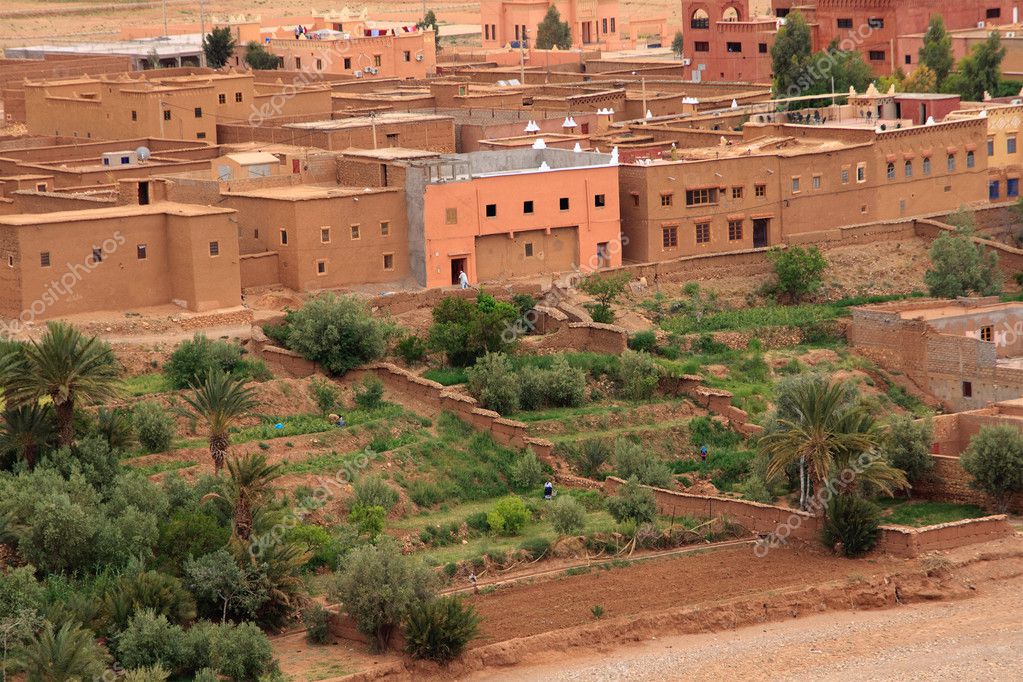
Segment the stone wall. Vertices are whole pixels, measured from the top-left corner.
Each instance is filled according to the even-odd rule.
[[[205,313],[182,315],[178,323],[183,330],[193,330],[217,327],[251,324],[253,317],[252,310],[245,308],[236,308],[206,314]]]
[[[627,349],[628,337],[625,330],[617,326],[590,322],[571,322],[562,326],[554,332],[543,337],[533,348],[548,350],[593,352],[620,355]]]

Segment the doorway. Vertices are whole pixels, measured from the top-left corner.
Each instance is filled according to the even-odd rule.
[[[459,285],[459,276],[461,272],[466,271],[467,267],[467,258],[463,257],[459,258],[451,258],[451,285]]]
[[[605,268],[610,267],[610,261],[608,247],[608,242],[601,242],[597,244],[597,268]]]
[[[138,184],[138,205],[147,205],[150,203],[149,190],[149,181],[140,181]]]
[[[753,244],[754,248],[763,248],[768,246],[769,219],[763,218],[758,218],[753,220]]]

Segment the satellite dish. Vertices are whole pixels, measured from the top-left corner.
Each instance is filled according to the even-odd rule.
[[[136,153],[137,157],[140,162],[144,162],[151,157],[151,152],[149,148],[144,146],[141,146],[136,149]]]

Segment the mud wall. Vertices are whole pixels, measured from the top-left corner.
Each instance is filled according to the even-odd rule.
[[[617,326],[590,322],[574,322],[563,325],[554,332],[544,337],[534,348],[539,349],[569,351],[583,351],[619,355],[627,349],[628,338],[625,330]]]

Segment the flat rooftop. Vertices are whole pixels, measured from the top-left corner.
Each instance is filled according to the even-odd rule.
[[[303,184],[299,185],[271,187],[259,189],[229,192],[224,192],[224,196],[228,196],[287,201],[298,201],[350,197],[372,194],[397,192],[400,188],[388,187],[375,187],[371,188],[361,187],[340,186],[332,184]]]
[[[229,209],[173,202],[158,202],[150,205],[124,205],[92,209],[81,209],[32,214],[21,214],[0,216],[0,226],[32,226],[42,224],[65,223],[92,220],[112,219],[161,214],[191,217],[197,216],[231,214],[236,211]]]
[[[943,305],[939,304],[932,308],[899,311],[900,318],[909,320],[920,319],[927,321],[968,316],[981,315],[993,312],[999,312],[1023,308],[1023,303],[1015,302],[983,304],[977,305],[954,302],[949,302]]]
[[[448,116],[419,113],[395,112],[383,112],[373,117],[363,116],[341,119],[292,123],[285,124],[281,127],[293,129],[331,131],[365,127],[373,125],[411,123],[426,121],[451,120]]]
[[[43,44],[32,46],[6,48],[5,55],[9,58],[39,58],[45,54],[77,54],[90,55],[95,54],[126,55],[142,58],[148,57],[154,50],[159,57],[171,57],[197,55],[202,49],[202,34],[182,34],[159,38],[101,42],[85,42],[70,44]]]
[[[343,151],[342,154],[348,156],[381,160],[407,160],[429,158],[441,156],[439,152],[409,148],[397,147],[388,147],[375,149],[350,148]]]

